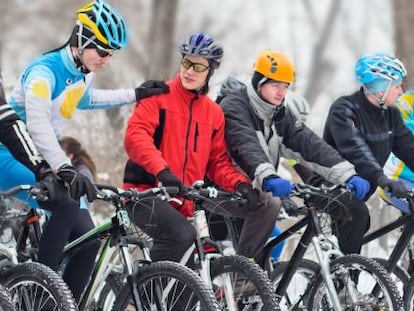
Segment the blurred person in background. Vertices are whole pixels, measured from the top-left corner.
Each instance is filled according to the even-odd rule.
[[[78,173],[86,176],[93,184],[97,179],[97,171],[95,163],[92,158],[89,154],[83,147],[79,141],[73,137],[67,136],[59,138],[59,143],[61,147],[65,152],[69,159],[70,159],[73,166]],[[87,201],[87,197],[83,196],[81,199],[80,206],[82,208],[90,208],[92,203]]]
[[[394,180],[400,180],[406,184],[407,189],[414,189],[414,173],[403,161],[398,158],[395,154],[391,153],[384,166],[384,171],[385,175]],[[414,133],[414,113],[413,109],[414,101],[414,89],[412,89],[399,96],[396,106],[398,109],[404,123],[411,132]],[[409,213],[409,205],[407,200],[394,197],[391,193],[380,188],[380,196],[395,206],[404,213]]]

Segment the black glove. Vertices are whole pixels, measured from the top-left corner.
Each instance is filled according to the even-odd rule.
[[[385,176],[381,176],[378,180],[377,184],[387,192],[390,192],[393,197],[398,197],[396,198],[405,197],[406,195],[408,190],[404,182],[399,180],[392,180],[388,178]]]
[[[135,89],[136,100],[137,102],[140,100],[151,96],[169,92],[169,88],[168,85],[166,85],[164,81],[148,80]]]
[[[49,166],[40,166],[36,171],[36,179],[38,183],[39,188],[46,193],[47,197],[43,199],[38,198],[39,203],[41,202],[57,200],[69,196],[67,189],[62,181],[58,180]]]
[[[236,189],[238,192],[242,194],[245,199],[247,199],[248,208],[252,210],[257,210],[258,208],[259,199],[260,195],[259,196],[259,191],[255,189],[249,184],[242,182],[241,182],[237,184]]]
[[[186,192],[186,188],[184,184],[168,169],[164,169],[157,175],[157,179],[161,182],[162,186],[167,187],[177,187],[179,190],[179,194],[183,194]]]
[[[295,216],[297,215],[298,207],[296,203],[291,199],[289,198],[285,198],[281,199],[281,206],[289,216]]]
[[[58,169],[57,174],[66,184],[66,186],[70,187],[70,192],[73,199],[79,201],[81,196],[86,195],[89,202],[91,202],[97,197],[97,192],[95,186],[87,177],[80,173],[76,172],[75,168],[69,165],[65,164]]]

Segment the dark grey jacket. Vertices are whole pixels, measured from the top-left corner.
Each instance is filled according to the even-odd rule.
[[[290,158],[318,173],[331,183],[343,183],[356,173],[352,164],[342,158],[339,153],[325,142],[311,130],[295,118],[292,112],[284,108],[277,110],[276,106],[269,128],[265,129],[266,122],[258,116],[257,110],[252,103],[247,90],[247,86],[233,78],[229,78],[220,90],[220,104],[224,112],[226,120],[226,141],[229,152],[233,159],[252,181],[255,187],[262,189],[263,179],[276,174],[280,157]],[[264,102],[263,105],[271,105]]]

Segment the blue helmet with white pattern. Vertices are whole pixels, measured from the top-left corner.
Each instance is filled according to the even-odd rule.
[[[79,27],[78,40],[82,45],[77,47],[81,48],[87,46],[92,41],[96,41],[108,48],[117,50],[125,46],[128,41],[128,32],[124,18],[120,14],[120,13],[103,0],[95,0],[95,1],[81,8],[77,12],[77,26]]]
[[[406,70],[401,60],[391,55],[385,53],[377,52],[378,53],[366,54],[360,57],[355,66],[355,74],[356,80],[362,84],[370,93],[384,92],[390,87],[400,84],[407,74]]]

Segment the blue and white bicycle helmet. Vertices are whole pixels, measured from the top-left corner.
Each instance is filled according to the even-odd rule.
[[[128,32],[124,18],[120,14],[120,13],[103,0],[95,0],[95,1],[81,8],[77,12],[77,28],[78,26],[77,36],[78,48],[82,49],[87,47],[91,43],[95,41],[106,48],[117,50],[125,46],[128,41]]]
[[[401,83],[407,73],[403,63],[397,58],[389,54],[378,52],[379,53],[365,54],[357,61],[355,68],[355,74],[356,80],[362,84],[370,93],[376,93],[385,91],[390,87]]]
[[[194,33],[184,40],[180,47],[180,51],[183,56],[186,55],[201,57],[206,58],[209,62],[211,67],[214,69],[218,68],[222,59],[223,55],[223,51],[222,47],[216,44],[213,38],[206,34],[202,33]]]

